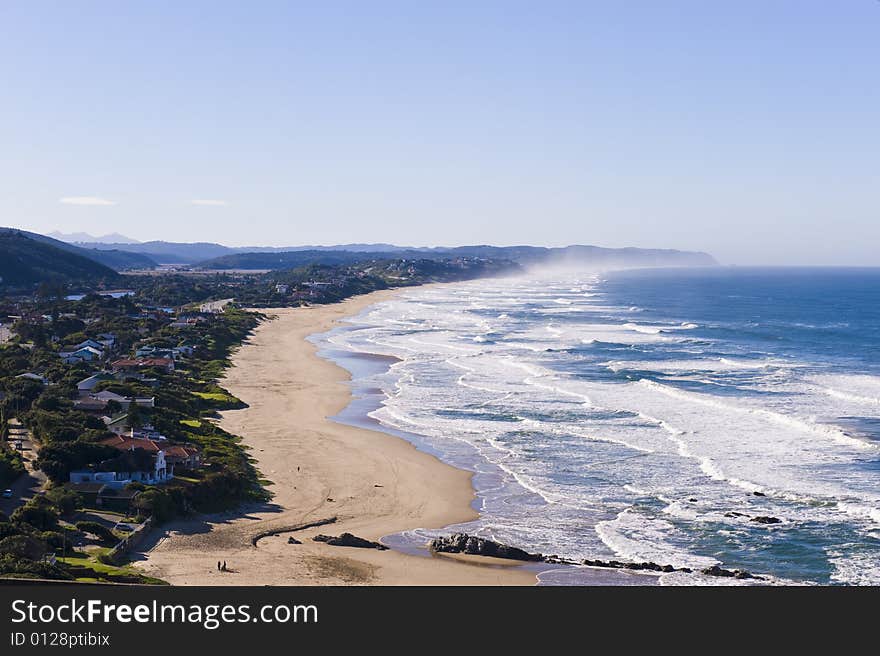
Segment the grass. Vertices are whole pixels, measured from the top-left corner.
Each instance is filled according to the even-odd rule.
[[[193,428],[199,428],[201,425],[201,421],[193,419],[185,419],[180,421],[181,424]]]
[[[82,552],[75,552],[65,557],[58,557],[56,561],[79,568],[83,568],[79,572],[75,572],[77,581],[88,582],[105,582],[110,580],[114,577],[137,577],[142,583],[161,585],[167,584],[163,580],[143,575],[139,570],[130,566],[116,566],[103,563],[98,560],[98,556],[109,553],[109,548],[94,549],[88,553]]]
[[[221,403],[239,403],[238,399],[230,395],[219,392],[192,392],[197,396],[205,400],[213,401]]]
[[[174,478],[181,481],[194,484],[200,482],[200,479],[175,474]]]

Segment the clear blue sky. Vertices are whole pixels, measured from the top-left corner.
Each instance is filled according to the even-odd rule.
[[[4,0],[0,10],[0,223],[40,231],[121,232],[137,239],[202,240],[241,246],[380,241],[411,245],[494,243],[633,245],[708,250],[727,263],[880,264],[880,3],[875,0],[657,0],[554,2],[60,2]]]

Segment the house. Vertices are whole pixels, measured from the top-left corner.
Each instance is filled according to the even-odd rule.
[[[125,472],[132,476],[136,475],[142,477],[130,479],[152,484],[158,482],[164,482],[173,477],[174,467],[179,466],[191,469],[199,467],[201,463],[199,450],[196,446],[185,444],[177,444],[173,445],[145,437],[136,436],[137,432],[133,430],[131,435],[119,435],[103,440],[101,444],[113,447],[121,451],[132,451],[141,450],[154,456],[153,468],[144,479],[144,472]]]
[[[150,424],[146,424],[138,428],[132,428],[129,423],[127,414],[123,413],[114,417],[103,417],[102,419],[108,431],[120,436],[153,440],[154,441],[164,441],[168,439],[163,435]]]
[[[199,311],[204,314],[216,314],[223,313],[226,306],[233,302],[234,299],[230,298],[216,301],[208,302],[200,305]]]
[[[88,339],[75,346],[79,349],[88,347],[100,351],[104,348],[104,344],[92,339]]]
[[[180,328],[194,326],[201,322],[206,321],[205,317],[199,314],[185,313],[180,313],[170,326]]]
[[[276,284],[275,287],[275,293],[278,294],[287,294],[289,289],[289,286],[285,284]]]
[[[197,447],[189,445],[170,445],[165,448],[165,452],[166,462],[171,466],[173,472],[174,467],[179,467],[187,469],[197,469],[201,464],[200,453]]]
[[[77,347],[70,348],[66,348],[59,352],[59,355],[65,363],[72,364],[81,361],[89,362],[98,359],[102,359],[104,356],[103,351],[90,346],[86,346],[81,348]]]
[[[97,341],[104,345],[106,347],[110,349],[114,349],[116,344],[117,339],[115,333],[102,333],[97,336]]]
[[[114,471],[115,479],[107,484],[122,486],[133,482],[139,482],[147,484],[156,484],[163,483],[173,478],[173,467],[170,469],[166,461],[164,447],[149,439],[118,435],[101,441],[103,445],[111,446],[123,452],[133,452],[142,451],[150,456],[151,468],[132,471]],[[71,476],[75,475],[72,471]]]
[[[46,387],[49,383],[48,379],[43,376],[30,372],[20,374],[14,377],[24,379],[33,380],[40,383]]]
[[[107,402],[91,397],[85,397],[87,398],[78,399],[73,401],[73,408],[78,411],[90,413],[103,413],[107,407]]]
[[[107,482],[86,480],[75,482],[69,482],[67,486],[81,495],[86,506],[93,506],[126,512],[130,509],[131,502],[140,494],[140,490],[128,490],[113,486],[114,481]],[[74,472],[71,474],[79,474],[94,473],[90,472]]]
[[[174,354],[173,349],[163,348],[159,348],[152,346],[142,346],[135,351],[135,358],[174,358]]]
[[[133,403],[139,407],[150,408],[155,408],[155,397],[127,397],[105,390],[91,395],[91,398],[103,401],[107,403],[114,401],[120,404],[125,411]]]
[[[111,367],[114,372],[131,373],[137,374],[141,370],[147,368],[158,368],[163,369],[169,373],[174,371],[174,360],[171,358],[143,358],[141,359],[121,359],[112,363]]]
[[[99,383],[117,379],[111,372],[102,371],[77,383],[77,389],[81,394],[91,392]]]
[[[137,482],[149,485],[162,484],[174,477],[168,472],[163,450],[152,454],[150,459],[151,465],[148,469],[133,471],[97,471],[90,469],[72,471],[69,475],[69,483],[100,483],[109,487],[119,489],[131,483]]]
[[[179,346],[172,349],[172,351],[176,359],[181,356],[186,357],[193,357],[196,347],[196,346],[185,344]]]

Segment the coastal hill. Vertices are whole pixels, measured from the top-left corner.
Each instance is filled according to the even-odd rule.
[[[406,247],[383,243],[371,244],[344,244],[329,246],[251,247],[230,247],[214,243],[182,243],[162,241],[151,241],[136,244],[78,243],[80,247],[96,250],[116,249],[143,254],[161,264],[194,265],[207,269],[266,269],[275,270],[315,264],[343,264],[365,259],[407,258],[412,259],[446,259],[458,257],[480,257],[509,260],[525,265],[556,264],[610,266],[674,266],[713,265],[717,263],[711,255],[699,252],[657,249],[624,248],[616,249],[585,245],[576,245],[558,248],[527,246],[500,246],[478,245],[454,247]]]
[[[551,248],[524,246],[505,247],[487,246],[466,246],[453,248],[403,249],[388,252],[358,252],[343,250],[306,250],[268,253],[252,252],[230,254],[197,263],[200,268],[209,270],[248,269],[278,270],[316,264],[350,264],[366,258],[377,259],[403,259],[444,261],[459,258],[483,258],[498,261],[510,261],[522,266],[590,266],[601,267],[700,266],[717,264],[714,258],[706,253],[668,250],[628,248],[620,249],[611,249],[592,246],[570,246],[562,248]]]
[[[43,282],[57,282],[64,283],[109,281],[114,280],[119,276],[113,269],[80,254],[57,247],[50,243],[30,238],[26,233],[0,228],[0,287],[24,287]]]
[[[17,233],[37,242],[43,243],[63,251],[81,256],[117,271],[122,271],[136,269],[151,269],[157,267],[157,262],[146,254],[127,251],[124,244],[120,244],[121,249],[116,247],[97,249],[79,246],[47,236],[14,228],[0,227],[0,234]]]

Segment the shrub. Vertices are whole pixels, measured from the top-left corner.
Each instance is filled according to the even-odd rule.
[[[75,525],[77,529],[83,532],[92,534],[99,538],[103,543],[114,543],[119,541],[109,528],[95,521],[77,521]]]
[[[11,517],[12,522],[22,524],[26,524],[43,531],[52,529],[57,526],[58,516],[57,512],[49,505],[45,501],[41,502],[36,500],[41,497],[36,497],[23,506],[15,510]]]
[[[0,555],[9,555],[34,561],[40,560],[46,552],[46,544],[42,541],[30,535],[16,535],[0,539]]]

